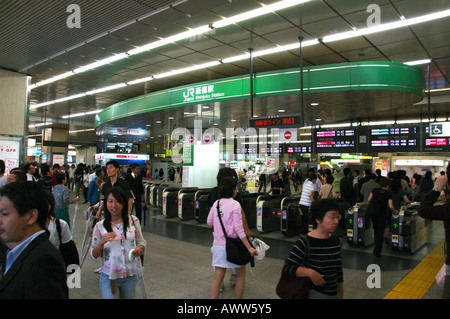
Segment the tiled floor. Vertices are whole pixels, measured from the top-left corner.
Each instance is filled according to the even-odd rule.
[[[165,218],[158,209],[150,208],[148,213],[143,235],[148,243],[144,265],[144,276],[148,299],[209,299],[209,290],[213,277],[210,247],[213,241],[210,228],[195,221],[182,221],[177,218]],[[442,223],[434,221],[432,225],[432,231],[426,244],[413,255],[395,252],[388,246],[384,245],[381,259],[372,255],[372,247],[365,248],[349,246],[343,235],[344,299],[382,299],[387,296],[391,298],[407,298],[412,296],[397,294],[402,291],[411,295],[418,295],[412,287],[399,285],[405,277],[421,269],[423,276],[427,276],[428,284],[421,293],[425,299],[440,298],[440,290],[433,281],[435,268],[424,267],[422,260],[426,261],[433,257],[427,256],[431,251],[438,258],[435,263],[440,264],[439,255],[443,255],[442,247],[433,250],[442,240],[444,236]],[[263,240],[271,246],[264,259],[256,263],[255,268],[247,267],[246,287],[244,297],[250,299],[278,299],[275,290],[283,261],[288,255],[295,238],[286,238],[279,231],[259,235],[256,229],[252,229],[254,236]],[[101,260],[93,260],[88,255],[81,270],[81,288],[71,288],[70,299],[90,299],[101,298],[98,286],[99,275],[93,271],[100,266]],[[80,203],[70,207],[71,219],[77,207],[77,214],[75,222],[74,238],[80,249],[85,231],[84,210],[86,204]],[[367,272],[367,267],[373,264],[379,265],[381,270],[381,286],[377,288],[368,288],[367,281],[372,272]],[[229,283],[229,273],[225,279],[225,288],[220,298],[234,298],[234,289]],[[137,297],[142,298],[141,289],[137,288]]]

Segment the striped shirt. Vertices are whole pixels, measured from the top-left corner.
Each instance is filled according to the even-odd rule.
[[[315,238],[307,235],[310,243],[310,255],[308,264],[304,266],[315,270],[319,273],[324,276],[325,284],[321,286],[316,286],[312,284],[311,288],[325,295],[337,295],[339,292],[338,284],[343,282],[342,260],[341,251],[341,241],[339,237],[332,235],[328,238],[324,239]],[[306,247],[305,238],[299,238],[293,247],[289,256],[283,270],[293,276],[295,276],[298,267],[302,266],[305,257]]]
[[[313,184],[311,181],[307,180],[303,185],[301,197],[299,203],[301,205],[310,207],[312,203],[312,201],[309,195],[311,191],[319,191],[319,189],[317,186],[317,184]]]

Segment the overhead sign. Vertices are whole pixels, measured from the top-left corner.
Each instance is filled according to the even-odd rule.
[[[430,123],[430,129],[429,133],[430,137],[450,137],[450,122],[437,122],[435,123]]]
[[[301,122],[301,117],[298,113],[293,115],[286,116],[268,117],[261,117],[251,118],[249,121],[249,127],[262,128],[274,127],[278,128],[299,127],[304,126]]]

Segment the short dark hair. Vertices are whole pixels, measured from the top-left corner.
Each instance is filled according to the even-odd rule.
[[[390,186],[390,180],[388,178],[382,177],[379,182],[381,188],[382,187]]]
[[[27,172],[31,169],[29,168],[33,165],[31,163],[27,163],[26,165],[25,163],[24,170],[26,172]]]
[[[43,187],[36,183],[31,181],[24,182],[16,182],[4,185],[4,187],[0,190],[0,194],[2,197],[6,197],[10,200],[20,216],[23,216],[32,209],[37,209],[38,213],[37,223],[42,229],[46,229],[46,224],[49,208],[49,203],[48,198]]]
[[[226,177],[229,177],[237,179],[237,175],[235,170],[233,168],[227,167],[224,167],[220,168],[216,178],[217,180],[217,184],[219,185],[222,179]]]
[[[41,170],[42,176],[46,176],[47,174],[50,170],[50,166],[46,164],[44,164],[41,166]]]
[[[317,175],[313,173],[308,177],[309,182],[310,181],[311,181],[315,179],[317,179]]]
[[[60,174],[56,175],[56,178],[57,184],[62,184],[63,182],[64,179],[65,181],[66,177],[65,173],[58,173]]]
[[[114,160],[111,160],[107,162],[105,166],[112,165],[117,169],[117,168],[120,169],[120,166],[118,162]]]
[[[27,181],[27,175],[21,170],[16,170],[11,172],[10,171],[10,175],[15,175],[15,178],[16,182],[21,181],[23,182]]]
[[[310,211],[314,226],[314,227],[318,226],[315,224],[317,224],[316,220],[322,221],[327,212],[331,211],[335,211],[340,212],[340,210],[339,206],[335,200],[326,198],[315,201],[311,204]]]
[[[227,176],[223,178],[222,179],[219,185],[219,197],[222,198],[228,198],[233,197],[234,191],[234,190],[237,186],[237,180],[231,177]]]

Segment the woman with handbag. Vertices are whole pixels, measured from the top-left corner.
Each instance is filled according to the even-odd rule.
[[[333,199],[322,199],[312,203],[310,209],[311,217],[317,225],[314,229],[305,236],[298,239],[283,267],[283,272],[293,277],[293,282],[295,282],[295,277],[305,277],[310,279],[310,286],[307,295],[302,298],[317,299],[332,299],[343,298],[343,278],[341,248],[341,242],[340,238],[332,234],[336,229],[339,223],[340,216],[339,207]],[[277,287],[277,292],[283,292],[284,287]]]
[[[239,203],[233,199],[237,192],[237,180],[230,177],[224,177],[219,184],[219,199],[214,202],[207,219],[207,224],[213,226],[214,230],[214,238],[213,245],[211,249],[213,256],[212,266],[215,268],[214,278],[211,287],[211,299],[218,299],[220,287],[226,272],[226,268],[234,268],[236,272],[235,294],[237,299],[242,299],[245,287],[245,278],[246,274],[245,265],[239,265],[232,263],[227,260],[227,256],[226,247],[227,237],[232,238],[239,238],[245,246],[251,256],[257,254],[256,250],[252,247],[246,236],[243,225],[241,211],[241,207]]]
[[[138,280],[132,257],[142,256],[146,246],[146,242],[143,236],[139,220],[134,216],[128,214],[128,200],[123,190],[118,186],[113,186],[105,196],[105,202],[104,219],[96,223],[93,231],[91,253],[92,257],[96,259],[102,256],[102,265],[100,273],[100,291],[104,299],[133,299],[135,296],[135,292]]]

